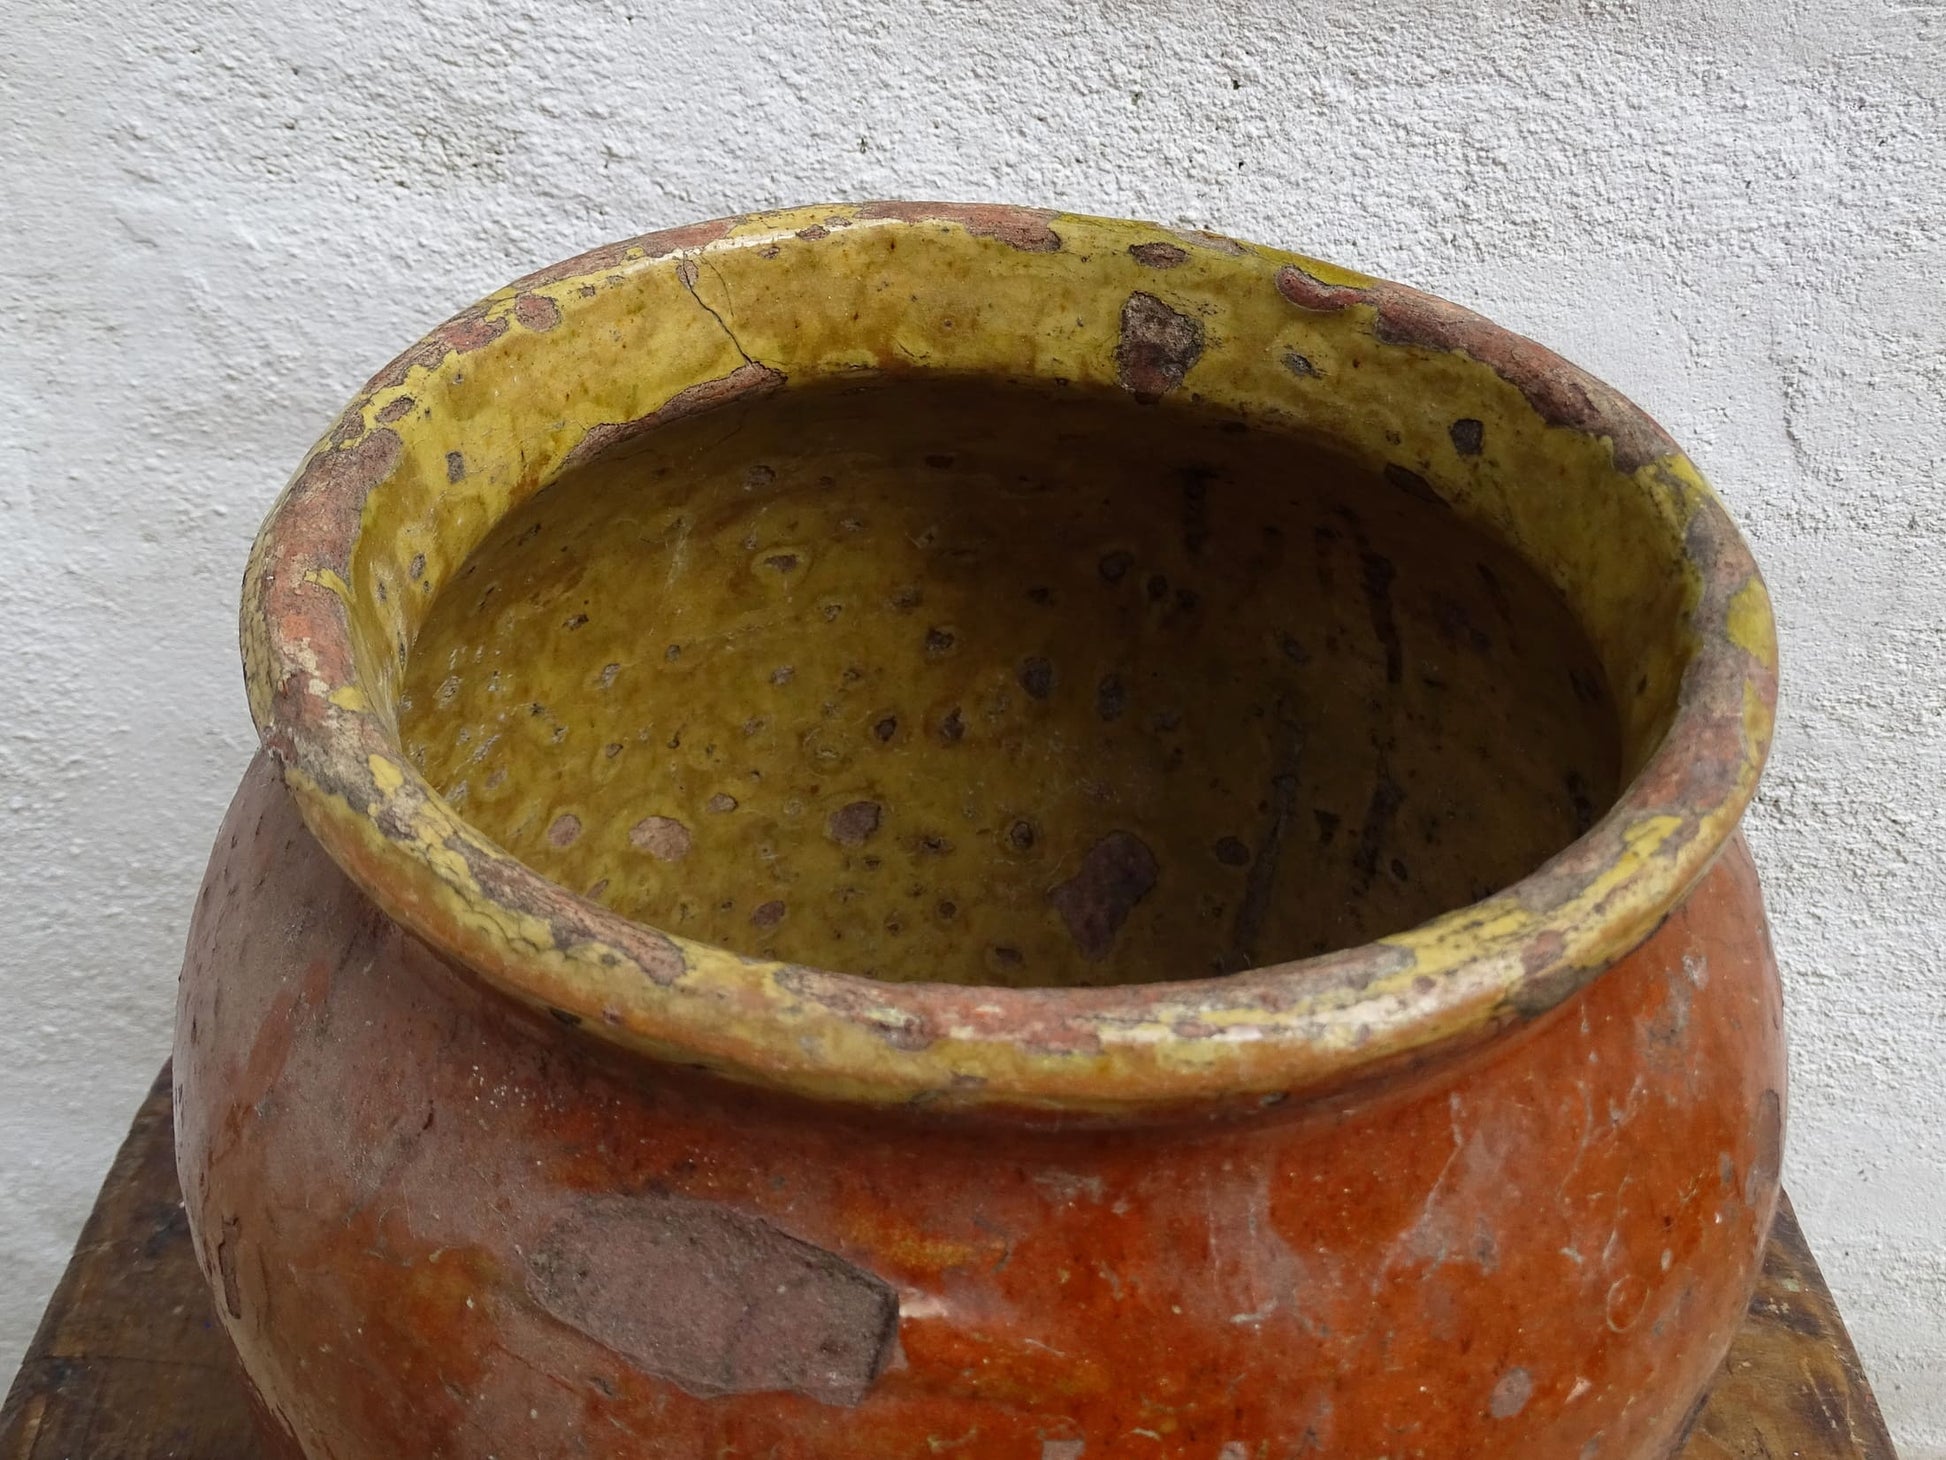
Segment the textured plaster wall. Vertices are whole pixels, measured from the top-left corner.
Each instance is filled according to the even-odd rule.
[[[843,0],[775,7],[747,1],[249,0],[9,0],[0,10],[0,1112],[0,1375],[24,1346],[132,1108],[165,1053],[184,923],[215,823],[251,748],[233,641],[237,580],[255,523],[306,446],[369,371],[455,307],[540,263],[643,229],[779,203],[879,196],[1007,199],[1194,224],[1290,245],[1434,289],[1540,338],[1622,386],[1687,443],[1753,537],[1781,610],[1787,697],[1772,772],[1751,820],[1788,983],[1796,1081],[1787,1176],[1909,1460],[1946,1458],[1946,486],[1946,0],[989,0]]]

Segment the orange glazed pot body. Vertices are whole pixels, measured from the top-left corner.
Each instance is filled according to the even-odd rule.
[[[190,934],[176,1046],[179,1166],[199,1254],[276,1449],[315,1460],[397,1457],[1521,1457],[1640,1460],[1671,1454],[1744,1312],[1776,1197],[1784,1117],[1781,1006],[1756,877],[1737,826],[1767,748],[1776,665],[1762,583],[1708,488],[1646,416],[1539,348],[1414,292],[1231,240],[1023,210],[896,204],[766,215],[636,240],[536,275],[457,318],[382,373],[309,460],[264,530],[245,595],[245,655],[263,744],[222,829]]]

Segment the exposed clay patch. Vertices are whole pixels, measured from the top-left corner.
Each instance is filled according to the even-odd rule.
[[[589,1197],[552,1225],[528,1260],[527,1291],[548,1314],[697,1398],[788,1390],[825,1404],[849,1407],[860,1403],[895,1351],[898,1299],[886,1282],[838,1256],[725,1205],[677,1196],[647,1193]]]
[[[1300,378],[1317,378],[1322,374],[1310,358],[1294,350],[1286,350],[1281,358],[1281,362],[1291,374]]]
[[[887,202],[865,203],[857,211],[863,218],[900,220],[908,223],[943,222],[957,223],[973,236],[990,237],[1022,251],[1051,252],[1060,250],[1062,240],[1049,224],[1055,214],[1051,211],[992,204],[967,205],[932,202]]]
[[[445,462],[448,483],[457,483],[465,477],[466,467],[464,456],[462,452],[456,450],[446,453]]]
[[[1177,267],[1188,260],[1188,252],[1179,246],[1165,242],[1158,241],[1129,246],[1128,252],[1137,261],[1148,267],[1167,270]]]
[[[678,392],[657,409],[630,421],[604,423],[591,428],[565,457],[560,468],[564,471],[581,466],[626,446],[661,425],[713,410],[739,399],[766,395],[784,386],[786,375],[773,368],[752,361],[717,379],[697,383]]]
[[[1456,451],[1462,456],[1475,456],[1482,453],[1484,438],[1484,424],[1475,418],[1461,418],[1452,422],[1449,428],[1449,436]]]
[[[1277,290],[1294,305],[1314,311],[1337,311],[1362,303],[1377,310],[1373,333],[1382,341],[1464,354],[1485,364],[1520,392],[1544,421],[1610,440],[1616,469],[1627,473],[1679,450],[1659,425],[1619,393],[1537,343],[1504,330],[1475,313],[1403,285],[1381,281],[1364,288],[1329,285],[1291,264],[1277,273]]]
[[[781,923],[788,908],[783,901],[772,899],[761,904],[751,913],[749,921],[752,927],[766,932]]]
[[[1532,1397],[1534,1387],[1532,1377],[1525,1368],[1516,1367],[1507,1370],[1496,1384],[1489,1401],[1489,1411],[1494,1419],[1508,1419],[1520,1413]]]
[[[640,820],[630,829],[629,839],[636,848],[662,861],[679,861],[688,854],[692,847],[692,836],[686,825],[677,819],[660,815],[651,815]]]
[[[548,840],[556,847],[564,848],[573,844],[581,836],[582,824],[579,818],[571,813],[563,813],[552,822],[547,833]]]
[[[1115,831],[1102,838],[1088,851],[1075,875],[1050,892],[1050,900],[1083,958],[1095,962],[1107,956],[1130,912],[1155,886],[1160,869],[1147,844],[1126,831]]]
[[[1138,290],[1130,296],[1121,313],[1121,335],[1116,354],[1119,382],[1139,400],[1152,403],[1179,386],[1204,351],[1205,333],[1201,321],[1175,310],[1153,295]]]
[[[522,294],[517,298],[513,308],[514,318],[524,327],[532,331],[544,332],[560,324],[562,313],[557,303],[546,295]]]
[[[831,815],[827,823],[827,834],[832,841],[844,847],[861,847],[879,830],[882,819],[882,807],[876,801],[860,800],[850,803]]]
[[[409,414],[416,404],[415,400],[409,396],[399,396],[377,412],[376,419],[383,424],[392,424]]]

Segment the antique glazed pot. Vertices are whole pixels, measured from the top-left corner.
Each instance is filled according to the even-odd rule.
[[[277,1454],[335,1460],[411,1457],[1115,1457],[1645,1460],[1670,1454],[1744,1310],[1777,1188],[1785,1089],[1779,994],[1755,875],[1738,829],[1771,735],[1776,655],[1767,597],[1743,542],[1694,468],[1641,410],[1533,343],[1413,290],[1216,235],[1002,207],[880,203],[753,216],[637,238],[538,272],[455,317],[379,373],[305,462],[262,530],[244,588],[243,657],[262,746],[221,831],[187,950],[176,1055],[179,1161],[199,1254]]]

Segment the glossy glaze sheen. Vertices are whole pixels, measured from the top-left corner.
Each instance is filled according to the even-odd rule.
[[[228,819],[191,940],[177,1069],[182,1168],[202,1261],[257,1386],[315,1460],[504,1455],[667,1457],[1205,1457],[1359,1456],[1643,1460],[1663,1456],[1741,1316],[1775,1197],[1783,1070],[1778,997],[1755,880],[1741,839],[1651,941],[1521,1037],[1349,1099],[1135,1129],[845,1112],[667,1067],[615,1060],[596,1042],[486,992],[380,914],[315,845],[268,763],[258,762]],[[883,1282],[898,1306],[895,1330],[848,1330],[810,1298],[793,1309],[798,1327],[834,1346],[836,1378],[732,1334],[765,1331],[747,1289],[776,1246],[712,1226],[711,1212],[736,1213]],[[713,1280],[679,1289],[645,1247],[675,1241]],[[600,1290],[563,1284],[562,1251],[595,1263]]]

